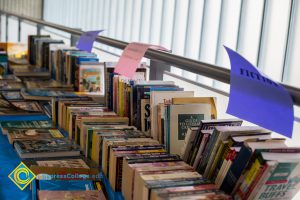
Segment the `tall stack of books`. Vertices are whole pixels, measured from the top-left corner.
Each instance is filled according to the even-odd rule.
[[[299,189],[300,149],[287,147],[283,138],[272,138],[270,131],[256,126],[242,126],[242,119],[218,119],[216,105],[217,99],[213,97],[196,97],[193,91],[186,91],[171,81],[149,81],[145,64],[141,64],[132,79],[114,73],[115,62],[100,62],[96,54],[82,51],[66,45],[61,41],[52,39],[48,36],[29,36],[28,54],[28,63],[16,64],[16,61],[7,68],[10,74],[0,77],[1,109],[0,115],[29,116],[48,116],[31,121],[17,120],[0,122],[2,133],[7,136],[8,141],[14,148],[19,156],[38,177],[32,185],[33,196],[39,199],[104,199],[149,200],[172,199],[216,199],[220,200],[239,199],[291,199]],[[94,97],[101,97],[101,102]]]

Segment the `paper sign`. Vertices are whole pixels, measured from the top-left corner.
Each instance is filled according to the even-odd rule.
[[[127,77],[132,78],[140,62],[148,48],[159,50],[168,51],[168,50],[163,47],[155,45],[146,44],[140,43],[131,43],[126,46],[115,68],[114,72]]]
[[[226,47],[225,47],[230,59],[231,67],[230,92],[229,103],[227,110],[227,113],[248,121],[270,130],[274,131],[288,137],[292,137],[294,115],[292,98],[283,86],[273,81],[262,73],[257,70],[251,63],[234,51]]]
[[[93,48],[93,44],[99,33],[103,31],[104,30],[98,30],[94,31],[90,31],[86,32],[81,35],[77,44],[76,47],[81,50],[91,52],[92,48]]]

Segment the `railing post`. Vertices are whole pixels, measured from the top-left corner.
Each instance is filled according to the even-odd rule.
[[[6,15],[6,20],[5,24],[6,22],[6,26],[5,33],[6,31],[5,35],[6,33],[5,37],[5,41],[8,42],[8,19],[9,15]]]
[[[18,18],[18,42],[21,42],[21,20],[22,19]]]
[[[43,26],[39,24],[37,24],[37,35],[41,35],[41,30]]]
[[[71,46],[76,46],[77,41],[78,41],[80,36],[72,34],[71,35],[70,42]]]
[[[170,71],[170,65],[168,65],[168,64],[157,60],[151,59],[150,62],[150,72],[149,79],[152,80],[163,80],[163,77],[164,71]]]

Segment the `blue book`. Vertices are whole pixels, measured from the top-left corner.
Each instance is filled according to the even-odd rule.
[[[89,180],[40,180],[39,183],[39,190],[49,190],[68,191],[72,191],[89,190],[93,190],[95,189],[93,183],[93,181]]]
[[[99,59],[96,57],[78,57],[76,63],[78,64],[82,64],[83,63],[84,64],[88,62],[99,62]]]
[[[231,193],[236,183],[241,175],[243,171],[246,167],[250,159],[252,154],[252,150],[249,148],[243,145],[241,149],[236,158],[232,164],[221,186],[221,190],[222,190],[229,194]]]

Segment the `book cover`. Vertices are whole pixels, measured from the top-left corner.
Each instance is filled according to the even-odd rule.
[[[100,65],[80,65],[79,68],[79,90],[77,91],[90,94],[94,94],[103,95],[104,97],[105,91],[105,84],[104,79],[105,81],[104,73],[105,73],[103,64],[98,64]]]
[[[14,141],[19,140],[39,140],[55,138],[62,138],[64,137],[62,133],[57,129],[7,129],[7,136],[10,143],[11,145]]]
[[[31,112],[39,112],[43,113],[43,109],[41,107],[38,102],[34,101],[19,101],[17,102],[11,102],[13,105],[20,109]]]
[[[14,100],[23,100],[23,98],[20,92],[18,91],[4,91],[3,90],[2,95],[5,99],[9,101]]]
[[[4,121],[0,122],[0,125],[2,129],[15,128],[21,129],[30,128],[54,128],[54,125],[52,121],[48,120],[44,121]]]
[[[50,167],[57,167],[74,168],[82,168],[89,169],[89,166],[81,159],[65,159],[61,160],[52,160],[40,161],[36,161],[39,166]]]
[[[62,191],[75,191],[94,190],[94,188],[93,181],[89,180],[39,180],[39,190]]]
[[[157,117],[157,105],[160,103],[164,103],[171,102],[171,99],[177,97],[192,97],[194,96],[194,92],[192,91],[152,91],[150,95],[150,99],[151,115],[151,121],[155,121],[155,120]],[[151,134],[154,139],[158,139],[158,135],[157,134],[158,132],[157,127],[157,123],[152,123],[151,126]]]
[[[13,144],[18,154],[21,158],[29,158],[48,157],[54,157],[75,156],[79,156],[80,154],[80,150],[78,146],[74,144],[70,141],[66,139],[50,139],[46,140],[29,140],[17,141]]]
[[[201,120],[208,119],[212,118],[211,117],[211,105],[209,104],[187,104],[183,105],[170,105],[170,123],[169,125],[170,129],[170,133],[167,133],[167,139],[168,137],[167,144],[168,142],[170,148],[168,152],[175,154],[180,154],[181,150],[181,148],[184,144],[185,135],[186,135],[188,128],[188,127],[193,126],[199,125]]]
[[[42,190],[38,191],[38,196],[39,200],[47,200],[51,199],[60,200],[69,200],[73,199],[80,200],[106,200],[106,198],[104,195],[102,190],[98,190],[80,191],[53,191],[45,190]]]

